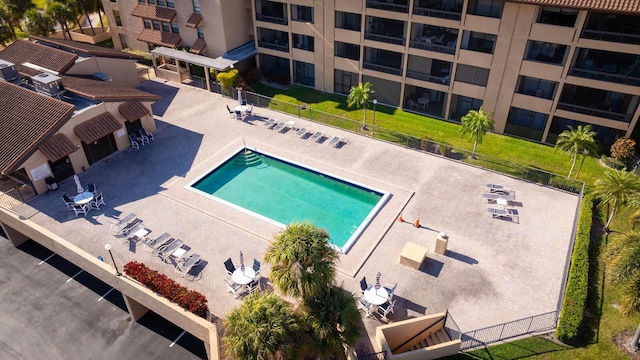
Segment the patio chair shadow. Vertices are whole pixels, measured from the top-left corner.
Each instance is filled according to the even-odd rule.
[[[425,258],[425,259],[419,269],[419,271],[425,273],[434,277],[438,277],[444,265],[444,263],[440,261],[430,257],[429,258]]]
[[[162,117],[175,97],[179,89],[176,87],[167,85],[159,82],[153,81],[146,81],[136,87],[137,89],[161,96],[161,99],[152,104],[152,108],[154,115]]]
[[[457,260],[471,265],[478,264],[477,260],[468,256],[456,252],[454,251],[448,250],[445,252],[445,256],[452,258]]]

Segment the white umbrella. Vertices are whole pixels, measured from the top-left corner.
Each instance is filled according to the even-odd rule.
[[[77,192],[79,193],[83,193],[84,191],[84,190],[80,182],[79,176],[75,175],[73,177],[77,187]]]
[[[241,89],[238,89],[238,99],[239,105],[243,106],[242,93]]]

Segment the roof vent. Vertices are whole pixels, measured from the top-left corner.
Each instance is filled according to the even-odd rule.
[[[0,79],[3,80],[10,82],[14,82],[19,79],[18,73],[17,72],[13,63],[0,59]]]
[[[100,72],[96,72],[92,74],[93,77],[99,80],[110,82],[112,82],[112,78],[108,75]]]
[[[65,90],[61,82],[61,78],[57,76],[51,74],[45,73],[41,73],[31,78],[33,82],[34,86],[38,92],[54,97],[59,97]]]

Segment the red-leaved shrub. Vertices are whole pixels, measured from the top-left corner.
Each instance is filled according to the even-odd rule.
[[[152,270],[142,263],[133,261],[124,265],[124,272],[131,277],[150,289],[187,310],[195,314],[204,318],[208,310],[207,301],[205,296],[196,291],[190,290],[174,281],[163,274],[158,273],[156,270]]]

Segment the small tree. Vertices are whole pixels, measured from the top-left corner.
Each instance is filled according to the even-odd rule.
[[[636,143],[634,140],[627,138],[618,138],[613,144],[610,149],[611,155],[613,158],[624,163],[628,170],[632,170],[631,169],[635,160],[635,149]]]
[[[68,22],[74,22],[74,14],[72,9],[64,3],[56,1],[52,1],[46,6],[45,14],[56,21],[61,27],[64,39],[67,39],[67,36],[71,37],[70,32],[68,25]]]
[[[368,101],[371,96],[375,91],[371,87],[371,83],[367,82],[363,83],[359,82],[358,86],[352,86],[349,94],[347,98],[347,104],[349,108],[355,105],[357,109],[362,106],[364,111],[363,120],[363,124],[362,129],[365,130],[366,128],[366,110]]]
[[[5,45],[5,44],[13,39],[13,34],[12,30],[8,24],[0,22],[0,44]]]
[[[216,77],[219,83],[220,83],[224,90],[229,90],[227,89],[233,88],[237,86],[240,80],[239,72],[236,68],[223,72],[219,72]]]
[[[46,36],[55,32],[54,21],[48,16],[44,12],[34,9],[32,9],[27,11],[25,15],[26,19],[25,22],[26,32],[30,35],[46,37]]]
[[[638,178],[635,174],[629,172],[616,170],[609,170],[604,173],[604,178],[597,180],[594,185],[593,195],[601,201],[600,205],[609,204],[611,209],[605,228],[607,231],[618,207],[627,204],[630,200],[633,201],[638,198],[638,193],[640,193],[640,182]]]
[[[488,130],[493,130],[494,124],[491,113],[485,113],[481,107],[479,110],[470,110],[466,115],[461,118],[462,125],[460,129],[461,137],[464,137],[468,132],[470,136],[470,140],[474,141],[473,151],[471,157],[474,157],[478,143],[482,143],[483,136]]]
[[[594,137],[596,133],[592,131],[590,125],[584,126],[580,125],[575,128],[570,126],[558,136],[555,147],[569,154],[571,158],[572,164],[567,177],[570,177],[572,173],[579,155],[585,156],[596,153],[596,142]]]

